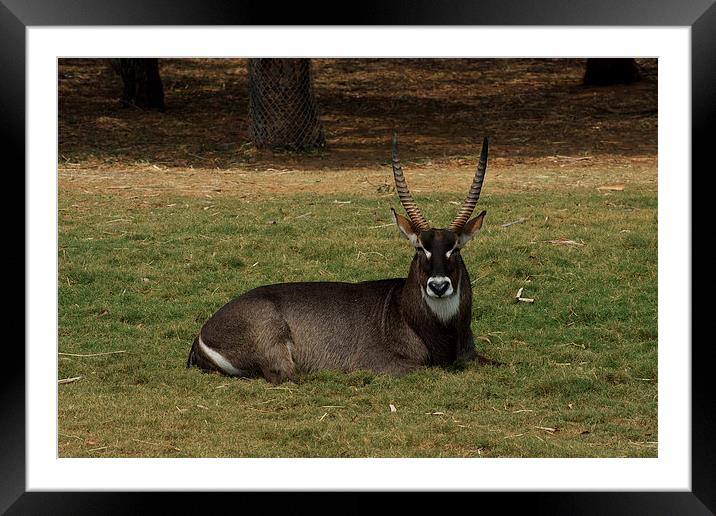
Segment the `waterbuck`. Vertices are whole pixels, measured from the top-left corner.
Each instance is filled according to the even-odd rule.
[[[247,292],[222,307],[205,323],[193,343],[186,367],[196,366],[234,376],[263,376],[274,384],[296,379],[299,373],[327,369],[347,371],[362,370],[399,375],[421,367],[473,360],[492,362],[477,355],[470,326],[472,299],[471,282],[460,251],[482,226],[486,210],[470,219],[480,194],[487,166],[488,140],[484,139],[478,166],[470,191],[454,221],[445,229],[432,228],[418,208],[408,188],[397,155],[397,140],[394,135],[392,145],[392,165],[397,194],[409,218],[399,215],[391,207],[392,217],[402,235],[416,249],[407,277],[355,283],[325,282],[283,283],[259,287]]]

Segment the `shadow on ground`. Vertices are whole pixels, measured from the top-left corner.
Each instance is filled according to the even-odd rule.
[[[61,59],[59,65],[59,162],[96,168],[153,164],[171,167],[266,169],[276,167],[304,169],[378,166],[388,162],[390,136],[394,130],[399,133],[404,161],[435,161],[477,156],[482,136],[490,136],[499,157],[516,161],[559,156],[632,158],[657,155],[657,106],[656,59],[638,60],[645,79],[632,85],[605,87],[582,87],[585,59],[314,59],[315,84],[328,143],[326,150],[309,155],[255,151],[249,141],[247,60],[243,59],[162,59],[160,63],[167,107],[165,114],[120,106],[121,81],[110,68],[107,59]]]

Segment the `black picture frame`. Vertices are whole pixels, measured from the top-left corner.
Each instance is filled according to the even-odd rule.
[[[4,78],[0,85],[3,155],[24,170],[26,29],[33,26],[100,25],[428,25],[682,26],[691,28],[692,116],[692,186],[697,166],[705,173],[710,141],[707,130],[716,110],[716,68],[712,52],[716,51],[716,7],[713,0],[685,2],[678,0],[608,0],[594,3],[588,0],[525,2],[517,0],[456,0],[443,2],[386,0],[361,2],[351,9],[338,2],[327,5],[299,2],[274,5],[269,2],[114,0],[0,0],[0,65]],[[336,513],[335,502],[328,502],[323,493],[271,494],[268,507],[265,494],[225,493],[210,497],[193,493],[97,493],[25,492],[25,350],[7,340],[4,350],[4,369],[0,394],[0,462],[0,511],[10,514],[122,514],[147,511],[150,504],[159,503],[165,513],[176,507],[186,511],[203,510],[239,502],[245,511],[255,504],[271,514],[285,508]],[[716,462],[713,389],[707,373],[710,338],[677,344],[692,347],[692,490],[688,492],[604,492],[453,493],[450,504],[465,503],[476,510],[498,504],[501,511],[519,509],[539,514],[712,514],[716,509],[716,497],[714,493]],[[343,494],[340,512],[355,514],[380,509],[394,510],[409,501],[424,510],[445,510],[444,499],[429,493],[412,493],[395,496],[352,492]],[[696,264],[692,248],[692,275]],[[23,271],[27,259],[23,252]]]

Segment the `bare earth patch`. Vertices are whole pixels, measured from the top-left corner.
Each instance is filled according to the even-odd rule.
[[[187,196],[223,196],[256,197],[305,192],[324,194],[392,195],[392,173],[389,166],[343,170],[302,170],[288,169],[244,170],[223,170],[199,168],[164,168],[151,166],[113,169],[59,168],[59,191],[78,190],[96,194],[108,194],[132,197],[150,197],[160,193]],[[627,189],[656,191],[657,181],[656,159],[652,158],[576,166],[563,163],[556,157],[532,163],[511,164],[497,158],[490,165],[487,178],[492,192],[522,192],[552,190],[601,189],[606,192],[616,180]],[[474,176],[473,164],[449,162],[444,165],[404,164],[404,172],[415,195],[428,195],[432,192],[455,192],[461,195]]]
[[[248,82],[245,59],[162,59],[160,64],[167,108],[165,114],[124,108],[117,102],[123,85],[104,59],[62,59],[59,64],[59,162],[67,161],[91,168],[131,168],[142,165],[177,168],[346,170],[388,164],[391,133],[398,132],[402,159],[409,162],[467,157],[476,158],[483,135],[491,137],[496,157],[528,163],[533,159],[559,156],[591,162],[656,156],[657,108],[656,59],[638,59],[646,80],[634,84],[610,87],[582,87],[585,59],[314,59],[315,87],[327,140],[327,149],[308,156],[283,152],[255,152],[248,136]]]

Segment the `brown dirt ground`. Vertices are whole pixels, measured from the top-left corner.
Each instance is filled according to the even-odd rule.
[[[615,182],[655,187],[657,151],[657,62],[653,59],[637,60],[646,79],[632,85],[609,87],[582,87],[585,59],[314,59],[314,78],[328,144],[325,151],[309,155],[253,150],[248,137],[248,94],[246,59],[164,59],[160,61],[167,107],[165,114],[120,106],[121,81],[103,59],[62,59],[59,63],[59,187],[142,197],[168,192],[193,195],[245,195],[309,191],[318,193],[373,192],[390,179],[389,144],[393,130],[399,132],[401,155],[413,191],[461,191],[469,184],[483,135],[491,138],[490,156],[491,190],[594,187]]]

